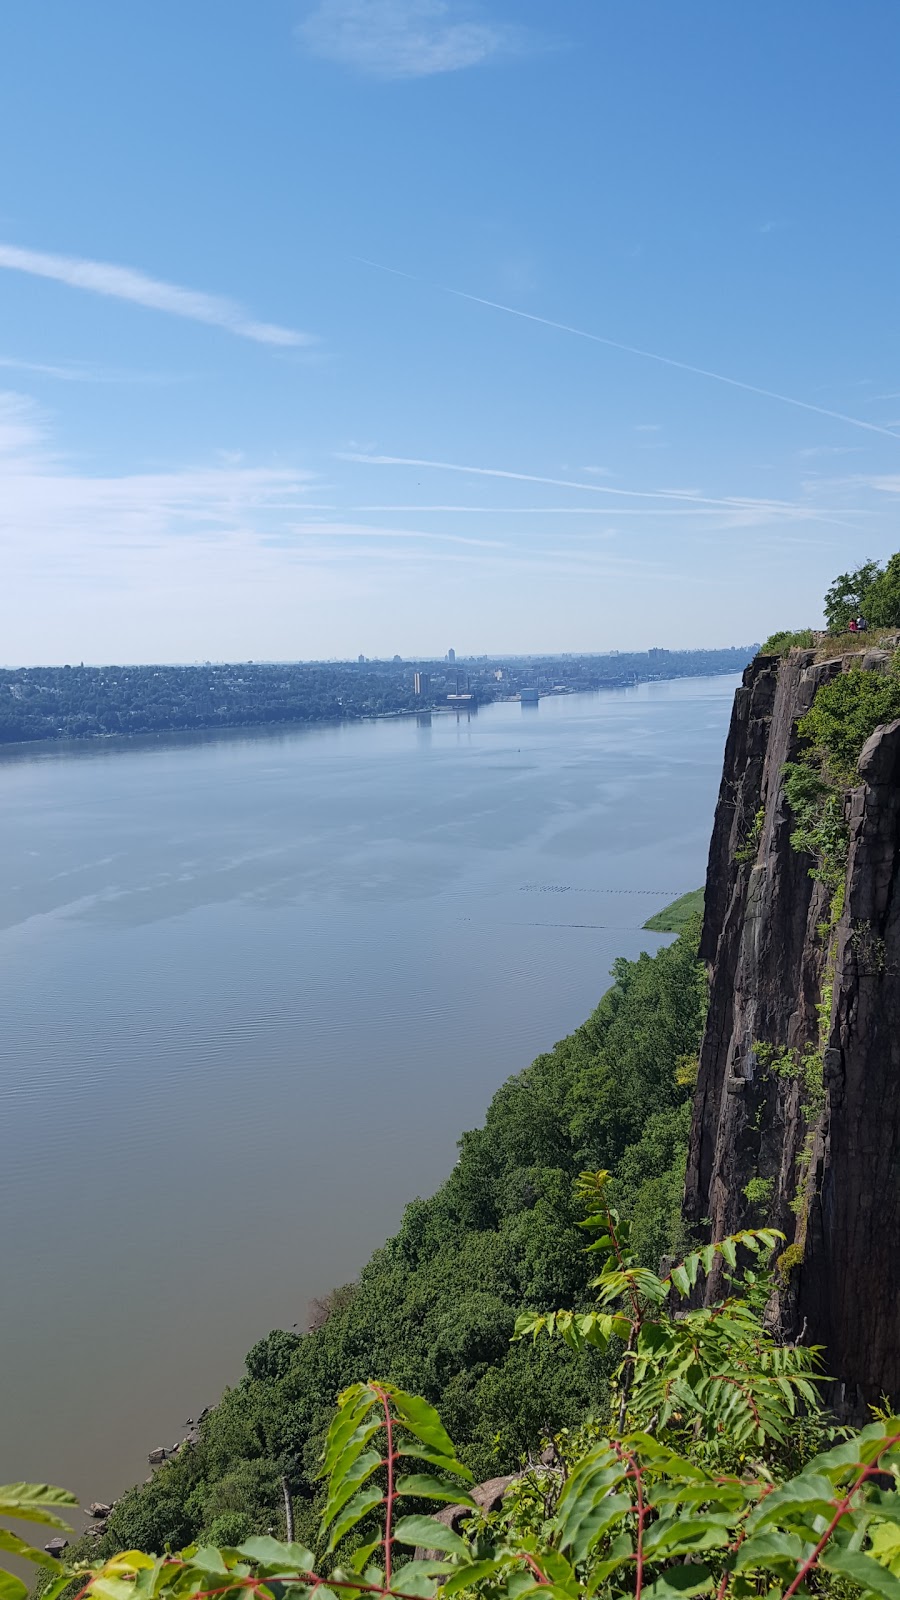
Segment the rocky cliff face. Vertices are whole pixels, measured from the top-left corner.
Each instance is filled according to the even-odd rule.
[[[714,1238],[765,1221],[782,1229],[794,1246],[785,1262],[786,1287],[777,1308],[785,1333],[827,1345],[827,1368],[839,1385],[835,1399],[851,1415],[884,1393],[900,1396],[900,721],[877,730],[863,751],[849,805],[850,842],[844,908],[836,929],[827,930],[830,891],[809,875],[811,860],[791,847],[792,820],[783,792],[782,767],[797,755],[796,721],[808,710],[819,685],[855,664],[881,671],[888,657],[877,651],[816,663],[814,651],[796,651],[786,658],[757,657],[737,691],[711,845],[701,952],[710,969],[710,1009],[700,1060],[685,1195],[686,1218],[700,1234]],[[800,1073],[773,1070],[773,1061],[787,1052],[799,1063],[805,1052],[819,1078],[812,1096]]]

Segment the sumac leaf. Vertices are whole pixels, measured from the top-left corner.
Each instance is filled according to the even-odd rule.
[[[463,1558],[469,1558],[469,1548],[459,1535],[434,1518],[426,1516],[408,1516],[399,1520],[394,1529],[394,1538],[400,1543],[408,1545],[439,1549]]]

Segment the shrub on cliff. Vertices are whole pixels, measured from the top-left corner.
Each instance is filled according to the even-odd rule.
[[[854,669],[819,687],[808,714],[798,723],[798,730],[819,755],[828,775],[841,785],[849,786],[858,781],[857,763],[864,744],[877,727],[900,716],[900,675]]]
[[[809,629],[794,630],[782,630],[770,635],[761,647],[760,653],[764,655],[774,654],[783,655],[793,648],[811,648],[815,642],[813,631]]]

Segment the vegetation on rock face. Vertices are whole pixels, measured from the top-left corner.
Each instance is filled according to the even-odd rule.
[[[843,912],[850,836],[847,814],[848,790],[859,781],[858,762],[865,743],[878,727],[900,717],[900,657],[879,654],[864,669],[862,655],[851,656],[852,666],[819,685],[809,711],[796,723],[801,745],[797,758],[783,767],[783,788],[792,819],[791,846],[810,858],[809,874],[829,890],[828,910],[816,929],[824,945],[816,1038],[797,1048],[756,1041],[754,1051],[761,1071],[798,1082],[806,1135],[799,1155],[797,1190],[791,1204],[799,1218],[797,1248],[802,1254],[816,1124],[824,1107],[824,1052],[828,1044],[837,949],[836,929]],[[883,570],[874,561],[835,580],[826,597],[825,607],[832,630],[844,629],[852,618],[864,613],[867,623],[885,627],[900,621],[900,555],[896,555]],[[739,861],[754,858],[759,830],[736,855]],[[761,1180],[752,1180],[758,1188],[743,1190],[750,1202],[765,1206]],[[794,635],[785,648],[800,641]]]
[[[895,668],[888,672],[867,671],[854,667],[819,688],[809,712],[798,724],[798,730],[814,751],[827,778],[838,785],[849,786],[858,781],[857,763],[864,744],[878,726],[900,717],[900,675]]]
[[[849,834],[845,816],[845,791],[858,781],[857,763],[864,745],[876,728],[900,716],[900,676],[893,662],[888,673],[854,667],[820,686],[809,711],[796,726],[806,746],[798,760],[784,767],[784,789],[795,823],[791,844],[812,857],[811,875],[824,881],[839,898],[844,884]]]

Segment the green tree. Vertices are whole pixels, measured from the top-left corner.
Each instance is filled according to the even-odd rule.
[[[882,568],[876,560],[869,560],[852,572],[840,574],[833,582],[826,593],[824,607],[829,633],[840,633],[845,632],[850,621],[862,613],[869,621],[868,611],[869,597],[873,587],[882,574]]]

